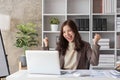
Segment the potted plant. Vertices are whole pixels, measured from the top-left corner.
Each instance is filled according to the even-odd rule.
[[[56,17],[51,17],[50,20],[51,30],[53,31],[57,31],[58,30],[58,26],[60,22],[58,18]]]
[[[35,28],[36,28],[36,25],[33,23],[28,23],[26,24],[21,24],[17,25],[18,33],[17,31],[15,46],[19,48],[22,48],[24,51],[24,55],[25,53],[25,51],[29,49],[28,48],[35,46],[38,46],[38,34]],[[21,56],[20,59],[20,60],[22,64],[22,66],[26,66],[26,60],[25,55]]]

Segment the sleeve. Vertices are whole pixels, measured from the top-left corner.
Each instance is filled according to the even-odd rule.
[[[40,50],[49,50],[49,45],[46,47],[44,43],[42,48],[41,46],[42,49]]]
[[[92,63],[93,66],[97,66],[99,63],[99,52],[100,46],[98,45],[92,45],[92,50],[90,45],[89,43],[87,50],[87,57],[91,65]]]

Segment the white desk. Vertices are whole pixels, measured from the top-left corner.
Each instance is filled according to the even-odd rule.
[[[17,72],[13,74],[12,74],[5,79],[8,80],[120,80],[120,78],[116,78],[111,75],[113,74],[110,74],[110,71],[105,71],[107,70],[101,71],[97,71],[85,70],[83,71],[84,70],[79,70],[75,72],[70,74],[69,72],[69,74],[61,75],[42,75],[38,74],[34,75],[30,75],[27,71],[28,70],[21,70]],[[82,74],[78,76],[79,75],[74,75],[77,74],[79,73],[77,72],[81,73],[82,72]],[[85,73],[86,75],[82,75]],[[87,75],[88,73],[90,75]]]

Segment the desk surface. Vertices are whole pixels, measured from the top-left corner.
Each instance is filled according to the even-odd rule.
[[[119,73],[119,78],[116,78],[116,76],[114,76],[111,74],[112,73],[110,72],[114,70],[109,70],[110,71],[106,70],[98,70],[100,71],[96,70],[98,71],[94,70],[78,70],[74,72],[71,72],[67,74],[63,75],[47,75],[33,74],[32,75],[27,72],[27,70],[22,70],[18,71],[16,73],[12,74],[5,79],[8,80],[102,80],[100,79],[105,80],[120,80],[120,75]]]

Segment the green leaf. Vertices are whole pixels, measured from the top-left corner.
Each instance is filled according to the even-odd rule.
[[[17,30],[16,35],[16,39],[15,46],[19,48],[23,48],[25,50],[29,48],[30,47],[34,46],[38,46],[39,41],[38,40],[38,34],[36,28],[36,24],[32,23],[27,23],[25,24],[21,24],[17,25],[18,32]]]

